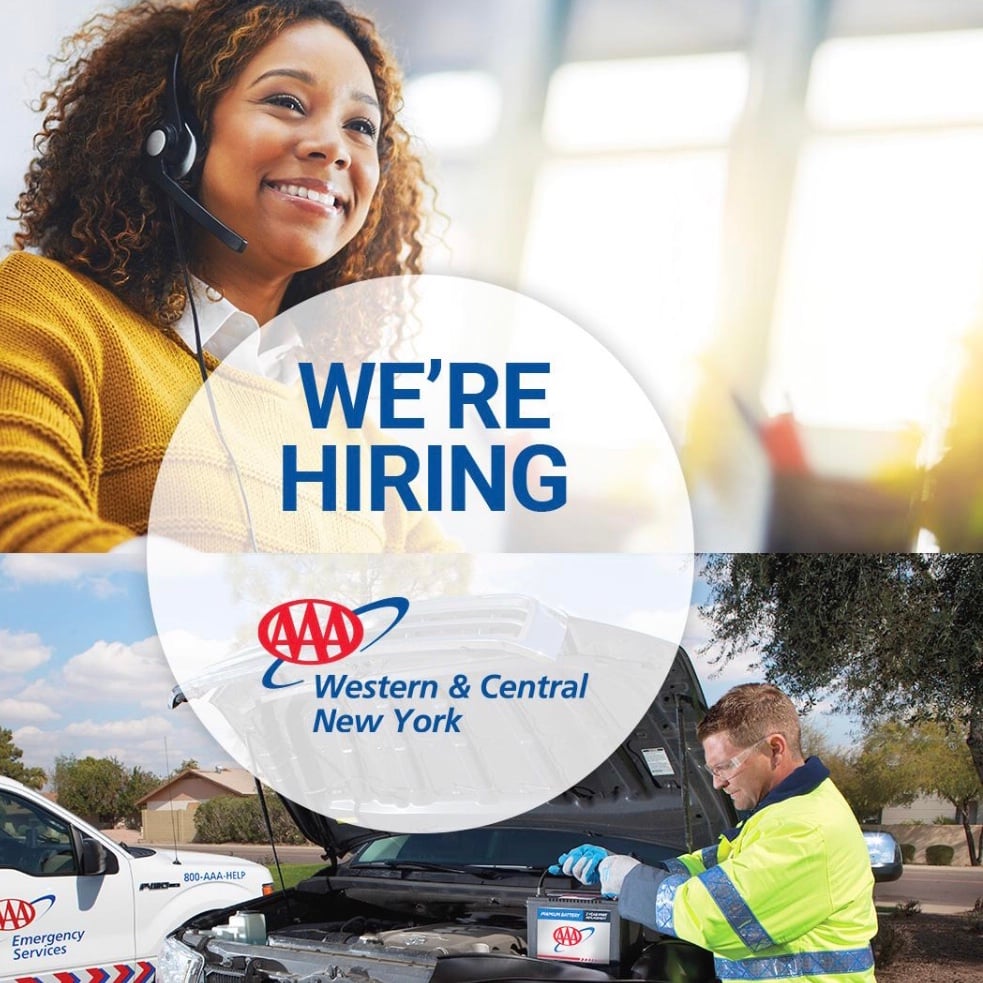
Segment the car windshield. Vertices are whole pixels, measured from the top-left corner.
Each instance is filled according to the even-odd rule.
[[[630,839],[610,836],[594,836],[555,830],[481,828],[470,830],[438,834],[409,834],[389,836],[373,841],[361,848],[351,860],[350,868],[374,864],[434,864],[454,867],[467,866],[498,867],[541,870],[554,863],[559,855],[588,840],[615,853],[630,854],[647,863],[654,863],[677,855],[679,851]]]

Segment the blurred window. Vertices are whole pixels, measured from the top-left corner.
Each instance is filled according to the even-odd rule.
[[[979,316],[979,272],[983,265],[983,64],[983,30],[918,35],[837,39],[822,44],[813,62],[807,106],[812,132],[804,146],[792,201],[773,331],[773,349],[764,402],[774,412],[791,405],[799,419],[811,424],[872,429],[917,424],[931,436],[944,426],[961,355],[960,340]]]
[[[671,432],[680,432],[696,378],[694,359],[709,337],[716,311],[728,143],[746,98],[747,64],[743,53],[726,52],[689,56],[566,64],[553,73],[544,118],[545,159],[537,174],[522,269],[522,288],[582,324],[627,365],[657,406]]]
[[[498,125],[501,112],[501,90],[497,81],[488,72],[472,71],[432,72],[409,80],[405,89],[405,124],[410,132],[422,141],[431,152],[452,157],[479,149],[492,138]]]

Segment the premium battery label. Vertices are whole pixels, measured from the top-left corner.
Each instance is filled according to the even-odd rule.
[[[536,927],[537,957],[605,964],[610,963],[611,941],[611,913],[606,910],[554,907],[542,907],[537,910]]]

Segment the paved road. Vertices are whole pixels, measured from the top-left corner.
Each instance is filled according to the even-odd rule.
[[[983,868],[955,867],[937,867],[921,865],[907,865],[900,880],[878,884],[875,889],[875,900],[882,904],[891,904],[916,899],[920,901],[923,911],[940,913],[964,911],[973,907],[975,901],[983,896]]]
[[[914,899],[920,900],[923,911],[943,913],[965,911],[972,908],[977,898],[983,897],[983,868],[951,867],[936,867],[921,865],[908,865],[899,880],[876,885],[875,900],[880,904],[894,904]],[[270,862],[273,853],[268,845],[182,845],[179,849],[205,852],[222,853],[260,862]],[[277,850],[281,863],[321,863],[321,848],[308,846],[280,846]],[[164,852],[171,848],[159,844],[156,848]]]

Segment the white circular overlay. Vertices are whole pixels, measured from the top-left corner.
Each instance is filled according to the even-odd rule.
[[[464,278],[419,276],[368,281],[325,293],[290,310],[248,338],[225,360],[190,404],[168,448],[154,494],[148,545],[149,587],[158,633],[175,678],[194,711],[230,756],[281,794],[329,817],[397,833],[467,829],[517,815],[561,794],[599,766],[631,732],[661,690],[685,626],[693,582],[692,526],[685,484],[673,446],[651,403],[626,370],[582,329],[556,312],[515,292]]]

